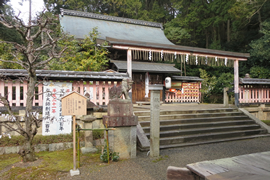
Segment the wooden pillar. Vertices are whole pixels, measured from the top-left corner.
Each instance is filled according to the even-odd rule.
[[[234,88],[235,100],[235,104],[238,108],[239,104],[239,62],[238,60],[234,60]]]

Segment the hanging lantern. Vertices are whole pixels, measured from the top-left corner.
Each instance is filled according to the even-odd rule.
[[[217,57],[215,57],[215,61],[217,62]]]
[[[207,64],[208,57],[206,55],[205,63]]]
[[[161,61],[163,58],[163,49],[161,52]]]
[[[176,89],[169,89],[170,92],[176,92]]]
[[[198,56],[196,54],[196,66],[198,63]]]
[[[227,56],[225,59],[225,66],[227,66]]]
[[[174,53],[175,59],[177,58],[176,53],[177,52]]]
[[[189,56],[189,54],[186,54],[186,62],[188,62]]]

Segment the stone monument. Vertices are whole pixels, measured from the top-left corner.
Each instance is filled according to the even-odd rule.
[[[109,131],[109,140],[110,148],[115,152],[119,152],[120,157],[125,159],[130,158],[136,158],[136,128],[138,121],[138,117],[133,115],[133,105],[128,93],[132,86],[133,81],[130,79],[123,79],[122,83],[119,87],[113,86],[109,91],[110,100],[108,106],[108,115],[103,117],[103,124],[109,127],[113,127],[117,128],[113,131]],[[120,99],[123,95],[125,99]]]

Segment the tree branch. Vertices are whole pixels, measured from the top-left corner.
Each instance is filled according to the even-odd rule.
[[[10,115],[14,117],[15,117],[15,116],[12,111],[8,100],[4,97],[0,95],[0,100],[3,105],[4,103],[5,108],[6,107],[9,114]],[[16,118],[15,123],[19,129],[20,130],[20,134],[24,135],[22,134],[27,133],[23,128],[20,123],[18,118]]]

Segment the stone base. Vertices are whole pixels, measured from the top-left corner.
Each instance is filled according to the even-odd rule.
[[[118,127],[114,130],[109,131],[109,145],[112,150],[119,153],[120,159],[123,159],[136,158],[136,126],[132,126],[130,127]]]
[[[98,151],[97,150],[95,147],[82,147],[81,150],[82,154],[90,153],[94,153]]]
[[[80,173],[79,169],[73,170],[74,169],[70,170],[70,175],[72,176],[76,175],[80,175]]]

